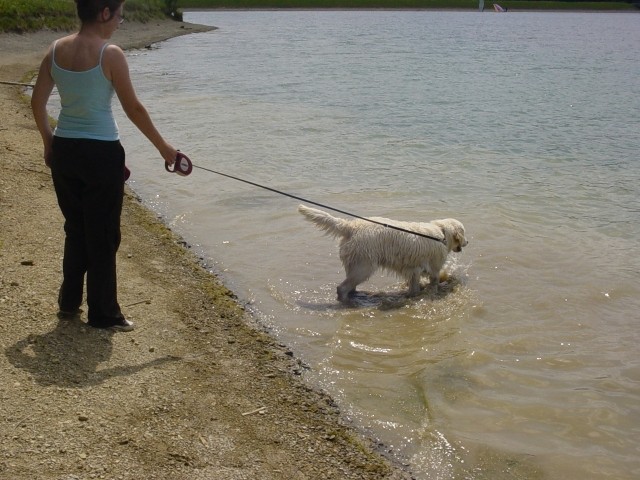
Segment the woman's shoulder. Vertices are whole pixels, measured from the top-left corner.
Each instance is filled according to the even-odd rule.
[[[121,60],[126,58],[124,52],[120,46],[110,43],[106,43],[103,48],[103,59],[108,60]]]
[[[121,77],[122,72],[128,72],[128,63],[123,50],[119,46],[109,43],[104,46],[102,54],[102,68],[107,80],[108,78],[112,82],[115,76]]]
[[[59,38],[53,41],[51,45],[51,47],[60,45],[60,46],[69,44],[73,42],[77,37],[77,33],[73,33]]]
[[[66,50],[69,46],[73,44],[78,34],[74,34],[70,34],[59,38],[53,41],[49,46],[47,50],[47,56],[50,56],[54,51],[59,52]]]
[[[127,60],[123,50],[119,46],[109,43],[103,47],[102,60],[103,69],[109,70],[121,68],[128,68]]]

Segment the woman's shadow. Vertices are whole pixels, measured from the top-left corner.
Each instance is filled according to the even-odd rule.
[[[144,369],[180,359],[179,357],[166,356],[136,365],[129,365],[98,369],[99,365],[109,360],[113,351],[112,339],[113,333],[107,330],[96,329],[89,327],[78,319],[60,320],[52,331],[42,334],[32,334],[5,349],[5,354],[12,366],[28,371],[37,383],[43,386],[73,387],[77,388],[98,385],[110,378],[134,374]]]

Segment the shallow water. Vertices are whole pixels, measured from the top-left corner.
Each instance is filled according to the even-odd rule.
[[[121,115],[119,122],[133,175],[129,184],[176,230],[183,235],[264,322],[308,364],[307,378],[330,392],[356,424],[380,438],[413,467],[420,479],[561,479],[574,478],[627,479],[640,478],[640,361],[638,356],[640,173],[638,161],[640,94],[640,16],[634,14],[390,12],[213,12],[188,12],[187,21],[217,25],[220,30],[172,39],[148,51],[131,52],[129,60],[137,88],[160,129],[200,165],[360,215],[422,221],[451,216],[464,222],[471,243],[462,254],[451,256],[448,283],[440,294],[407,299],[397,278],[379,274],[363,286],[355,308],[344,308],[335,301],[335,287],[343,275],[335,243],[296,213],[298,201],[199,169],[186,179],[164,173],[160,158]]]

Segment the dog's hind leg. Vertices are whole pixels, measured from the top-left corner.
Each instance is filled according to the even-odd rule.
[[[420,294],[421,288],[420,284],[422,269],[416,269],[412,274],[408,282],[408,296],[416,296]]]
[[[368,280],[375,270],[375,267],[370,265],[361,265],[349,266],[345,265],[346,274],[346,278],[337,288],[337,292],[338,300],[342,302],[347,302],[350,295],[355,292],[358,285]]]
[[[435,273],[430,272],[429,275],[429,287],[432,288],[434,293],[437,293],[439,284],[440,276],[439,270]]]

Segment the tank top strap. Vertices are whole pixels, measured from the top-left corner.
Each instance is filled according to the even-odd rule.
[[[101,68],[102,64],[102,60],[104,51],[109,44],[107,41],[102,47],[100,51],[99,63],[98,64]]]
[[[52,67],[56,64],[55,61],[55,52],[58,40],[55,40],[52,47],[51,63],[51,67]]]

